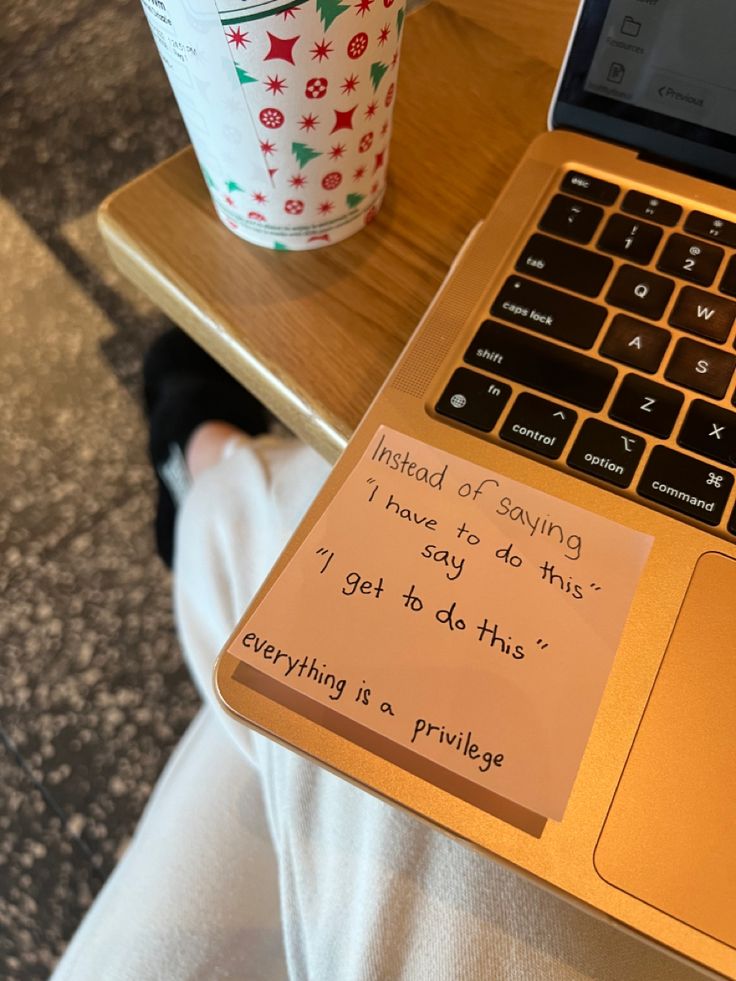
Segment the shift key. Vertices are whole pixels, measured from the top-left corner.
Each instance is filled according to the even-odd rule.
[[[554,285],[591,297],[599,294],[614,264],[610,258],[580,247],[540,234],[533,234],[516,264],[516,270]]]
[[[543,335],[558,339],[584,349],[592,347],[607,316],[607,308],[519,276],[512,276],[505,283],[493,304],[491,313],[499,318],[524,327]]]
[[[600,411],[607,398],[617,374],[614,367],[587,356],[493,321],[484,321],[465,355],[466,363],[492,373],[496,376],[518,382],[531,388],[593,411]]]

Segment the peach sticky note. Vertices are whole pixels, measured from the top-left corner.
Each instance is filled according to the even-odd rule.
[[[653,539],[383,426],[292,559],[231,644],[230,651],[251,666],[327,708],[324,719],[347,717],[361,729],[381,735],[380,746],[400,748],[394,763],[410,753],[547,818],[562,818],[605,685],[638,580]]]

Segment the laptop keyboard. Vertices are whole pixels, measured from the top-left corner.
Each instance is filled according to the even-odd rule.
[[[575,171],[567,172],[489,308],[489,318],[482,323],[436,405],[436,412],[449,420],[516,446],[547,461],[557,461],[593,480],[735,537],[736,507],[730,507],[736,461],[736,397],[732,385],[736,364],[734,333],[736,307],[736,224],[699,210],[685,211],[679,204]]]

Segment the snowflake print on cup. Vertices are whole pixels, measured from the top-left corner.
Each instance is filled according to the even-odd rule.
[[[342,183],[342,176],[340,172],[334,171],[324,175],[321,183],[323,188],[326,190],[334,190]]]
[[[285,119],[284,113],[275,108],[268,107],[261,110],[259,117],[261,123],[265,128],[274,129],[280,128],[283,124]]]
[[[304,249],[339,241],[358,230],[379,211],[384,190],[392,112],[398,96],[395,74],[404,22],[405,0],[240,0],[220,4],[221,28],[198,40],[196,62],[206,50],[206,58],[201,58],[202,77],[209,77],[208,64],[231,71],[229,84],[215,85],[197,95],[197,112],[205,112],[209,131],[198,138],[197,151],[207,186],[222,222],[249,242],[280,250]],[[190,4],[171,4],[172,32],[178,37],[191,35],[185,10]],[[231,23],[234,8],[238,8],[235,24]]]
[[[363,32],[358,32],[350,40],[347,47],[347,53],[350,58],[355,60],[361,57],[367,49],[369,40],[367,33]]]
[[[326,95],[328,88],[328,82],[326,78],[322,77],[316,77],[308,80],[305,89],[305,94],[308,99],[321,99]]]

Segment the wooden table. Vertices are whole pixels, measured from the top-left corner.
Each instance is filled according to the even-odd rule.
[[[110,253],[119,268],[296,433],[330,459],[338,455],[435,292],[467,233],[488,209],[533,135],[545,128],[547,108],[575,9],[575,0],[435,0],[409,16],[403,46],[387,196],[377,219],[365,230],[342,243],[308,253],[271,252],[241,241],[224,227],[215,214],[190,147],[111,195],[101,206],[98,222]]]

